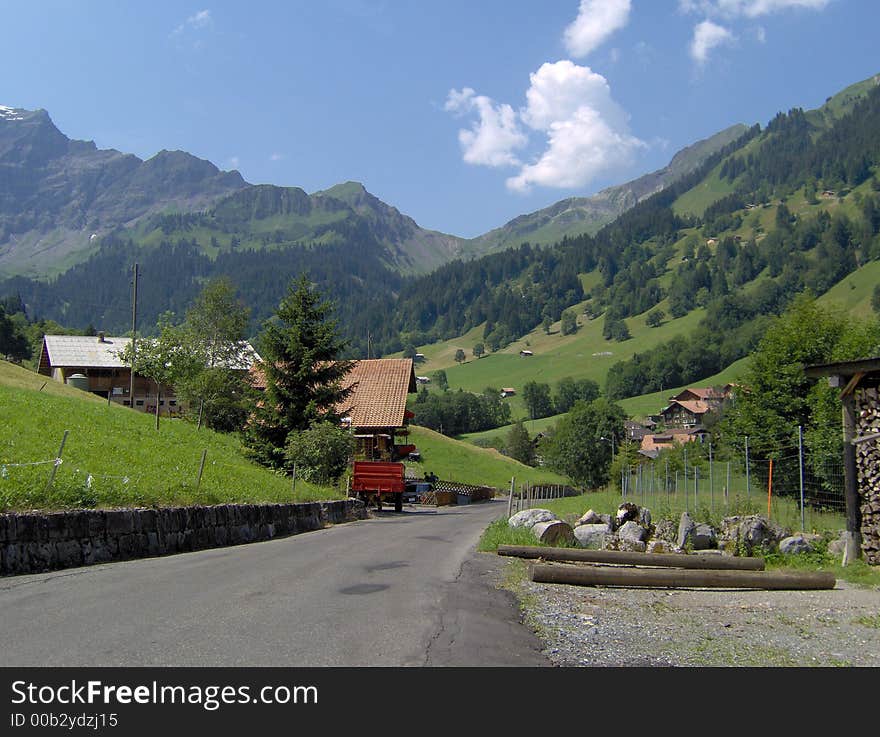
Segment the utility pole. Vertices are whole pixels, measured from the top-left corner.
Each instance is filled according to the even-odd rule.
[[[134,369],[136,352],[136,333],[137,311],[137,296],[139,269],[138,263],[135,263],[133,268],[132,313],[131,361],[130,382],[130,406],[133,410],[135,406],[134,393],[135,380],[134,377],[135,373]]]

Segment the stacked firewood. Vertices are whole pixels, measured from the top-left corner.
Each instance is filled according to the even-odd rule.
[[[862,389],[856,392],[856,443],[856,457],[862,521],[861,528],[862,548],[866,561],[873,565],[880,565],[880,437],[870,437],[880,435],[880,390],[876,387]]]

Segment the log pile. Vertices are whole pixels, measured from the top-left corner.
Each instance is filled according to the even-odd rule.
[[[861,527],[862,549],[866,561],[873,565],[880,565],[880,437],[870,437],[880,435],[880,389],[876,387],[858,389],[855,394],[856,410],[856,460],[861,511]]]

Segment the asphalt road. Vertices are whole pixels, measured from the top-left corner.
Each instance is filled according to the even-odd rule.
[[[406,506],[402,515],[387,511],[371,519],[261,543],[33,575],[0,578],[0,661],[6,666],[548,666],[536,637],[519,623],[519,611],[512,595],[495,587],[502,562],[495,556],[475,553],[475,545],[487,523],[506,511],[506,502],[498,501],[442,508]]]

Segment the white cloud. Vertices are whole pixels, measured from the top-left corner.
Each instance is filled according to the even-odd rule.
[[[709,54],[715,47],[733,42],[735,38],[729,30],[706,19],[695,26],[690,48],[690,55],[700,64],[704,64],[708,59]]]
[[[607,80],[589,68],[576,65],[567,59],[554,63],[546,63],[530,77],[531,85],[526,95],[528,105],[519,113],[523,122],[534,130],[547,134],[547,148],[534,163],[524,165],[518,175],[507,179],[508,188],[525,192],[533,185],[567,188],[584,186],[599,175],[629,164],[635,152],[646,144],[629,134],[626,113],[612,100]]]
[[[274,152],[269,156],[269,160],[273,162],[279,161],[283,159],[284,155],[280,153],[276,152]]]
[[[237,156],[232,156],[227,161],[228,165],[233,169],[238,169],[240,165],[240,158]]]
[[[450,90],[444,109],[457,114],[477,113],[478,119],[471,128],[459,130],[458,137],[464,153],[464,159],[467,163],[495,167],[510,165],[516,165],[520,163],[513,151],[527,144],[527,139],[520,129],[515,111],[508,104],[497,104],[490,98],[476,94],[472,88],[465,88],[460,91]]]
[[[777,12],[793,9],[823,10],[828,4],[830,0],[679,0],[679,8],[682,12],[689,13],[697,12],[702,14],[720,16],[730,19],[740,17],[755,18]]]
[[[575,57],[583,57],[599,47],[607,38],[627,24],[631,8],[631,0],[581,0],[577,18],[565,29],[563,38],[567,50]]]
[[[188,17],[185,21],[181,23],[172,31],[172,35],[177,36],[182,34],[188,30],[198,30],[210,27],[213,23],[210,9],[204,9]]]

